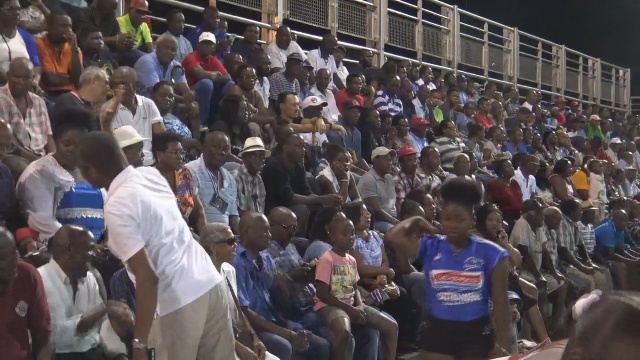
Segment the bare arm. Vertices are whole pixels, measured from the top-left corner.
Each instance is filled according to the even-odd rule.
[[[378,197],[369,197],[364,199],[363,198],[363,202],[367,205],[366,206],[372,209],[377,219],[393,224],[395,224],[399,221],[395,218],[382,209]]]
[[[54,140],[53,139],[52,135],[48,135],[47,137],[47,141],[45,145],[45,151],[47,154],[55,152],[56,149]]]
[[[357,250],[354,249],[349,252],[356,259],[357,263],[357,269],[358,273],[361,277],[374,278],[380,275],[388,275],[390,268],[388,267],[388,263],[380,266],[374,266],[366,264],[363,257]],[[391,281],[391,279],[388,280]]]
[[[199,197],[200,196],[194,196],[194,203],[193,216],[195,217],[196,227],[196,231],[199,235],[206,224],[206,218],[205,218],[203,205]]]
[[[314,284],[316,288],[316,295],[319,300],[330,306],[334,306],[343,310],[348,314],[353,308],[353,306],[349,305],[344,302],[340,300],[332,294],[329,285],[321,281],[315,280]],[[355,294],[359,294],[358,290],[356,285],[355,290]]]
[[[517,247],[522,256],[523,261],[522,262],[522,266],[525,270],[533,275],[536,280],[543,278],[536,266],[529,252],[529,247],[522,245],[518,245]]]
[[[502,258],[498,263],[493,270],[490,281],[491,289],[491,298],[493,305],[493,322],[496,335],[496,344],[503,349],[508,349],[511,320],[511,313],[509,306],[507,294],[508,284],[508,273],[507,260]]]
[[[136,299],[137,309],[135,319],[134,338],[145,344],[148,344],[148,337],[157,307],[158,284],[159,280],[156,272],[152,265],[145,249],[141,249],[129,259],[126,263],[136,279]]]
[[[190,70],[197,80],[209,79],[215,82],[222,82],[231,80],[230,74],[223,74],[218,71],[206,71],[201,67],[197,67]]]
[[[163,122],[159,122],[152,124],[152,133],[157,134],[166,132],[166,128],[164,126]]]
[[[437,230],[423,218],[418,216],[415,216],[402,221],[385,234],[385,242],[389,244],[392,248],[404,256],[411,259],[415,259],[418,255],[420,247],[420,236],[426,232],[436,234]]]
[[[242,307],[242,312],[246,317],[253,328],[271,333],[281,337],[291,342],[295,335],[296,334],[292,331],[279,326],[272,322],[265,319],[261,316],[252,310],[247,307]]]

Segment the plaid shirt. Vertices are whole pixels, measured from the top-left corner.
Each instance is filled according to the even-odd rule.
[[[558,270],[559,263],[557,250],[558,246],[557,241],[557,235],[555,230],[549,230],[546,224],[543,228],[544,234],[546,238],[545,246],[551,258],[553,266]],[[549,270],[551,269],[546,269]]]
[[[273,239],[265,251],[271,256],[275,263],[275,268],[276,272],[283,275],[287,275],[291,270],[300,267],[304,263],[302,258],[299,254],[294,244],[290,243],[284,248]],[[290,306],[294,311],[299,312],[312,309],[315,293],[315,288],[311,283],[305,284],[294,282],[289,289],[289,296],[291,300]]]
[[[640,243],[640,220],[636,219],[633,219],[628,222],[626,229],[626,233],[627,233],[629,238],[632,242],[636,244]]]
[[[259,174],[255,176],[250,175],[243,164],[238,170],[236,175],[237,189],[237,204],[239,209],[245,211],[254,211],[264,213],[266,192],[263,180]]]
[[[396,197],[397,204],[401,204],[404,200],[406,195],[414,189],[420,187],[425,187],[429,186],[429,182],[424,174],[416,172],[413,178],[410,178],[405,172],[400,172],[393,177],[395,185]]]
[[[574,256],[578,256],[578,245],[583,245],[583,241],[582,236],[575,222],[563,215],[557,235],[558,246],[567,248]]]
[[[45,155],[45,146],[47,142],[47,138],[52,135],[51,126],[46,105],[43,99],[37,95],[30,92],[28,93],[30,102],[25,119],[21,114],[10,92],[8,85],[0,88],[0,118],[5,119],[11,125],[13,132],[24,147],[30,149],[40,155]]]
[[[578,222],[577,225],[581,233],[584,245],[588,253],[593,253],[596,245],[595,236],[595,232],[594,228],[592,224],[585,224],[581,222]]]

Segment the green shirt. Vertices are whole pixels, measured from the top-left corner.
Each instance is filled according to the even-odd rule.
[[[129,15],[128,14],[117,18],[121,34],[122,33],[132,33],[135,37],[133,48],[137,48],[144,44],[148,43],[152,43],[152,39],[150,30],[146,22],[142,22],[138,28],[134,28],[131,22]]]
[[[605,138],[605,137],[600,127],[594,127],[590,124],[587,124],[586,128],[587,136],[588,139],[592,139],[595,137],[600,137],[604,142]]]

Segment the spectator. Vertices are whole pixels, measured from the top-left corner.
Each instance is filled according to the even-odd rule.
[[[74,108],[61,113],[62,120],[53,133],[53,141],[57,144],[58,148],[56,152],[45,156],[31,163],[23,173],[17,183],[17,195],[23,209],[28,215],[29,227],[39,232],[40,242],[46,245],[46,241],[64,224],[74,224],[83,225],[92,232],[96,240],[99,240],[104,230],[104,223],[102,215],[103,201],[102,193],[84,182],[76,165],[75,156],[76,145],[80,136],[88,131],[95,115],[84,108]]]
[[[535,90],[529,90],[525,99],[525,102],[521,105],[531,111],[533,111],[534,106],[539,104],[541,100],[541,94],[539,91]]]
[[[504,145],[504,150],[514,155],[517,153],[528,153],[529,149],[524,141],[524,132],[522,128],[516,127],[517,128],[512,128],[508,131],[506,139],[505,139],[503,130],[501,134],[503,140],[509,139]]]
[[[223,280],[200,245],[195,242],[176,204],[175,196],[164,177],[156,170],[148,168],[137,170],[127,166],[126,161],[113,137],[102,132],[95,132],[83,136],[78,147],[78,161],[84,177],[96,187],[109,189],[109,201],[105,209],[105,219],[109,232],[109,248],[130,270],[136,281],[136,300],[137,306],[135,338],[132,343],[134,356],[143,358],[149,348],[155,348],[157,353],[169,358],[184,356],[190,358],[233,358],[234,354],[231,320],[226,305]],[[148,336],[153,322],[162,335],[162,342],[156,335]]]
[[[185,76],[185,70],[175,58],[177,50],[178,42],[172,35],[164,34],[159,37],[156,41],[156,50],[151,53],[143,55],[135,64],[135,68],[140,84],[139,94],[147,97],[151,96],[153,86],[162,80],[171,82],[175,87],[179,102],[183,103],[187,105],[194,100]]]
[[[126,14],[117,18],[117,20],[121,33],[126,34],[128,33],[133,34],[133,41],[130,48],[139,50],[145,53],[149,53],[153,52],[153,41],[151,37],[151,32],[147,23],[145,22],[143,17],[149,14],[148,3],[146,0],[129,0],[128,5],[129,6]]]
[[[561,201],[570,198],[574,198],[574,188],[572,178],[573,168],[568,159],[559,159],[554,165],[553,170],[553,174],[549,177],[549,181],[552,187],[553,192],[556,198]]]
[[[440,186],[448,174],[444,172],[441,166],[441,159],[439,150],[437,148],[429,146],[422,149],[420,153],[420,161],[417,173],[424,174],[426,177],[428,185],[427,188],[427,193],[431,194]]]
[[[330,82],[330,75],[327,69],[319,69],[315,76],[316,81],[315,85],[311,89],[311,93],[322,101],[327,103],[327,106],[323,108],[323,117],[331,123],[337,122],[341,112],[338,107],[333,92],[328,89],[328,86]]]
[[[363,86],[363,81],[361,76],[356,74],[349,74],[346,79],[346,87],[335,94],[335,99],[338,110],[342,113],[342,106],[347,99],[353,99],[357,101],[360,106],[365,107],[365,98],[361,94]]]
[[[283,71],[273,73],[273,63],[272,66],[272,74],[269,80],[270,86],[270,101],[273,102],[278,99],[279,94],[286,92],[291,92],[297,95],[301,90],[301,86],[298,80],[298,78],[304,70],[302,66],[304,59],[298,52],[292,52],[286,59],[286,63]]]
[[[112,303],[105,304],[101,297],[98,283],[93,273],[88,270],[87,264],[90,259],[90,253],[94,247],[94,239],[91,233],[82,227],[66,225],[56,231],[50,246],[50,250],[53,256],[49,263],[38,269],[42,279],[51,315],[54,352],[56,358],[71,358],[75,357],[100,358],[104,352],[100,349],[101,339],[99,332],[104,316],[114,311],[116,304]]]
[[[92,66],[98,67],[104,70],[110,79],[112,77],[114,70],[119,66],[112,52],[108,46],[104,46],[104,40],[99,28],[92,25],[88,25],[80,30],[77,36],[83,57],[82,62],[85,68]]]
[[[433,82],[434,78],[433,71],[430,67],[426,65],[422,65],[419,69],[419,77],[420,77],[416,82],[419,86],[426,85],[427,85],[428,89],[431,90],[435,90],[436,88],[435,84]]]
[[[135,168],[143,166],[144,152],[143,153],[144,141],[149,139],[141,137],[139,133],[130,125],[124,125],[114,130],[113,134],[119,146],[122,150],[127,160],[127,163]]]
[[[199,107],[200,121],[203,127],[208,126],[212,115],[212,105],[215,100],[213,96],[217,85],[222,85],[230,82],[231,78],[228,74],[227,70],[217,58],[213,54],[215,50],[216,38],[212,33],[204,32],[199,36],[195,51],[187,55],[182,62],[188,85],[195,93]]]
[[[374,66],[374,55],[371,50],[366,48],[361,48],[359,54],[358,59],[358,63],[350,68],[350,73],[354,75],[359,75],[363,77],[366,85],[377,85],[377,79],[379,78],[380,70],[378,67]]]
[[[184,36],[185,28],[185,18],[183,12],[179,9],[172,9],[166,14],[167,30],[165,34],[174,36],[178,43],[177,52],[175,58],[179,63],[182,63],[185,57],[194,51],[191,42]]]
[[[19,11],[19,17],[18,26],[19,26],[27,31],[35,38],[41,37],[47,29],[46,18],[49,15],[50,11],[46,5],[41,1],[31,3],[29,2],[20,2],[21,8]]]
[[[3,320],[0,326],[0,346],[3,350],[3,356],[9,359],[24,360],[36,358],[41,359],[47,359],[51,357],[52,350],[50,340],[52,329],[50,312],[42,279],[37,270],[32,266],[18,259],[16,245],[13,237],[5,228],[0,228],[0,275],[0,316]]]
[[[264,51],[258,42],[259,30],[257,26],[248,23],[245,28],[242,39],[235,41],[231,47],[231,52],[237,53],[243,57],[250,66],[255,68],[259,65],[260,54],[265,52]]]
[[[321,69],[327,69],[331,77],[331,81],[329,85],[329,89],[333,90],[345,88],[343,81],[339,78],[337,65],[333,54],[337,50],[338,42],[334,35],[328,33],[323,36],[319,49],[311,50],[308,54],[308,60],[312,67],[313,67],[314,73]]]
[[[358,189],[364,202],[371,210],[376,220],[374,222],[374,228],[380,232],[385,233],[398,223],[398,217],[396,205],[396,192],[393,177],[390,173],[392,157],[396,155],[395,151],[384,147],[379,147],[374,149],[371,156],[373,165],[369,171],[361,177],[358,183]]]
[[[346,80],[349,72],[343,61],[346,55],[346,49],[344,46],[338,45],[335,50],[333,55],[334,55],[335,60],[337,68],[337,73],[342,83],[346,85]]]
[[[603,166],[605,165],[602,161],[595,159],[587,162],[587,168],[589,172],[589,199],[596,209],[594,221],[597,225],[604,219],[607,205],[608,204],[607,187],[605,179]]]
[[[238,189],[237,194],[237,202],[240,217],[246,212],[252,211],[262,213],[264,213],[266,192],[264,183],[262,177],[260,176],[265,164],[265,158],[271,157],[271,151],[266,149],[261,138],[257,137],[250,137],[245,142],[242,150],[239,155],[243,162],[235,177]]]
[[[483,126],[488,129],[493,125],[489,115],[491,107],[491,103],[487,97],[481,97],[477,102],[478,106],[478,110],[474,116],[475,121]]]
[[[314,205],[333,206],[338,206],[343,203],[343,198],[336,194],[318,196],[312,193],[302,163],[304,155],[304,141],[300,135],[294,134],[286,137],[282,142],[282,155],[269,158],[263,170],[262,175],[266,189],[265,208],[266,212],[270,212],[276,206],[286,206],[295,213],[298,219],[298,234],[302,236],[306,235],[308,218],[310,213],[310,206]]]
[[[586,127],[587,138],[591,140],[595,137],[599,137],[600,138],[604,141],[605,140],[605,136],[601,127],[601,118],[597,115],[594,114],[589,117],[589,121]]]
[[[380,88],[376,93],[375,99],[373,103],[375,109],[381,113],[386,113],[393,116],[394,115],[403,114],[403,108],[402,101],[398,98],[398,93],[400,86],[400,81],[399,77],[394,75],[381,79]]]
[[[537,190],[536,178],[533,176],[538,173],[538,169],[541,167],[539,159],[532,155],[524,155],[522,162],[515,172],[513,178],[518,184],[522,193],[522,197],[523,201],[532,199]]]
[[[211,259],[216,268],[221,274],[226,281],[225,285],[228,305],[228,310],[231,315],[234,327],[234,333],[236,336],[235,346],[236,356],[240,359],[254,357],[258,357],[261,353],[265,353],[265,360],[279,360],[276,357],[266,351],[266,347],[257,337],[255,331],[248,322],[247,318],[241,313],[236,301],[238,294],[237,287],[236,272],[234,268],[231,264],[234,258],[237,247],[236,239],[231,230],[227,225],[217,223],[213,223],[206,226],[201,237],[200,242]]]
[[[27,58],[20,57],[13,60],[9,68],[8,79],[8,84],[0,89],[0,118],[7,120],[11,126],[17,141],[17,146],[20,150],[22,156],[28,160],[32,161],[46,154],[55,151],[55,145],[53,141],[50,122],[45,102],[41,97],[30,91],[31,82],[34,77],[34,66]]]
[[[166,131],[162,121],[162,117],[154,102],[151,99],[135,94],[135,86],[138,80],[135,70],[129,67],[120,67],[114,73],[112,83],[114,90],[118,87],[123,88],[121,99],[116,96],[102,106],[102,111],[108,114],[102,122],[103,130],[108,132],[125,125],[131,125],[145,139],[144,144],[144,166],[152,165],[154,161],[151,151],[151,138],[153,133],[158,133]]]
[[[271,70],[270,63],[271,61],[269,56],[265,51],[259,54],[258,66],[255,68],[257,80],[255,83],[255,90],[257,90],[263,102],[266,107],[270,107],[271,104],[269,100],[270,90],[270,85],[269,81],[268,76],[270,76]]]
[[[11,10],[0,12],[0,20],[6,32],[2,34],[5,40],[0,46],[0,84],[6,84],[9,79],[10,62],[19,58],[25,58],[30,60],[34,67],[39,68],[40,64],[37,47],[33,38],[29,32],[18,26],[18,18],[17,14],[13,14]],[[21,8],[19,4],[18,0],[3,0],[2,5],[4,9],[15,9],[15,13]],[[36,75],[36,78],[30,79],[36,86],[39,81],[39,75]],[[40,73],[38,69],[35,74]]]
[[[325,152],[325,157],[329,165],[320,172],[316,178],[322,194],[339,194],[344,199],[346,203],[352,202],[359,199],[360,195],[357,187],[355,178],[349,169],[351,164],[349,158],[349,150],[340,145],[336,144],[327,144]]]
[[[237,203],[237,183],[233,176],[223,166],[226,161],[230,148],[229,139],[223,132],[215,131],[210,133],[205,137],[204,150],[202,157],[185,165],[191,174],[198,188],[198,195],[204,207],[204,211],[207,222],[218,222],[229,225],[238,234],[238,225],[239,219]]]
[[[332,143],[344,146],[351,152],[355,160],[356,165],[361,168],[366,167],[366,163],[361,159],[362,153],[362,137],[360,132],[356,126],[363,108],[354,100],[347,100],[342,106],[343,109],[342,118],[338,123],[341,127],[345,129],[347,133],[344,133],[340,130],[329,130],[327,133],[328,140]]]
[[[412,101],[414,109],[415,116],[420,117],[427,119],[429,118],[431,113],[430,104],[430,90],[427,84],[423,84],[418,88],[415,99]]]
[[[371,154],[374,149],[381,146],[384,146],[384,140],[381,133],[381,121],[379,112],[377,110],[370,108],[365,108],[361,111],[361,115],[359,120],[358,127],[362,135],[362,154],[361,158],[368,164],[372,163],[371,158]]]
[[[574,185],[575,191],[575,197],[582,201],[586,201],[589,200],[590,187],[590,180],[589,182],[590,173],[588,169],[588,163],[595,158],[592,156],[587,156],[584,160],[581,167],[572,175],[572,181]]]
[[[517,182],[513,179],[515,172],[511,163],[508,159],[501,159],[496,162],[494,166],[494,171],[499,178],[487,185],[487,191],[492,200],[498,207],[504,215],[505,221],[511,226],[519,219],[522,212],[522,205],[523,201],[522,192]]]
[[[294,58],[299,59],[300,63],[308,59],[301,47],[292,38],[292,33],[290,29],[287,25],[281,25],[276,31],[276,39],[268,46],[266,51],[270,58],[271,62],[271,73],[274,74],[285,70],[285,64],[289,61],[289,57],[294,54],[298,54]]]
[[[199,138],[201,125],[197,104],[192,102],[186,110],[186,116],[189,123],[188,125],[173,114],[175,101],[175,95],[172,85],[168,82],[164,81],[160,81],[153,87],[152,92],[153,100],[163,120],[163,124],[166,130],[177,134],[184,138]]]
[[[436,230],[421,217],[413,217],[405,220],[393,229],[386,237],[387,242],[396,250],[418,260],[424,266],[425,274],[430,274],[430,279],[426,281],[427,296],[426,300],[427,318],[430,324],[421,337],[421,350],[441,356],[456,357],[476,356],[488,357],[495,344],[505,349],[507,342],[507,329],[510,325],[507,295],[508,278],[507,251],[494,244],[484,241],[477,237],[468,235],[474,224],[473,208],[482,198],[477,186],[472,181],[455,179],[444,183],[441,189],[444,202],[443,217],[444,237],[427,236],[422,238],[418,247],[416,234],[426,232],[434,235]],[[461,305],[457,301],[446,296],[456,289],[455,283],[464,282],[454,276],[441,279],[439,275],[468,272],[473,269],[482,272],[493,280],[467,291],[469,295],[476,292],[478,296],[473,296],[474,301]],[[458,258],[480,257],[484,262],[463,267]],[[484,328],[491,321],[496,328],[497,339],[486,338]],[[449,307],[454,304],[466,307],[467,311],[454,311]],[[457,341],[462,330],[466,335],[464,344]],[[489,314],[489,303],[490,299],[492,303],[493,322]],[[455,324],[460,326],[460,322],[466,323],[462,328],[451,327]]]
[[[103,69],[94,66],[85,69],[80,76],[77,90],[62,94],[57,99],[51,111],[51,124],[54,129],[57,125],[60,115],[71,109],[77,107],[82,107],[88,110],[92,110],[96,106],[105,102],[110,89],[109,85],[110,81],[109,77]],[[100,125],[98,117],[93,117],[96,122],[91,124],[90,131],[100,130]]]
[[[418,188],[426,187],[428,185],[426,175],[417,172],[418,165],[417,150],[410,146],[403,146],[398,153],[398,161],[400,166],[400,170],[394,178],[396,197],[396,209],[399,209],[405,198],[410,192]]]
[[[226,34],[221,22],[220,14],[218,10],[215,6],[206,6],[202,13],[202,20],[200,24],[194,28],[187,34],[187,38],[191,43],[193,49],[197,49],[201,34],[207,32],[213,34],[214,36]],[[221,42],[226,40],[226,36],[220,39]]]
[[[408,136],[411,140],[413,148],[419,153],[423,150],[422,149],[428,146],[428,141],[426,138],[428,126],[430,125],[430,122],[424,118],[417,116],[412,118],[410,125],[410,129],[408,133]]]
[[[268,248],[271,235],[269,231],[270,227],[267,219],[263,214],[252,212],[242,215],[240,240],[241,245],[232,264],[237,272],[238,297],[241,308],[251,325],[258,328],[258,338],[266,345],[267,349],[280,359],[290,360],[293,352],[304,354],[305,358],[321,360],[328,360],[330,347],[328,342],[318,336],[305,331],[301,326],[297,326],[295,331],[290,330],[291,324],[285,322],[272,310],[270,296],[270,292],[275,291],[274,277],[276,273],[276,269],[274,260],[269,253],[264,251]],[[260,276],[255,276],[257,270]]]
[[[198,186],[189,170],[183,165],[184,151],[181,144],[181,136],[177,134],[169,132],[154,134],[152,141],[152,152],[156,160],[155,167],[166,180],[175,195],[177,203],[181,213],[187,224],[196,231],[199,235],[207,222],[205,218],[204,207],[198,195]]]
[[[458,137],[457,128],[454,122],[450,120],[444,120],[439,125],[441,133],[442,131],[443,136],[438,137],[435,141],[430,144],[430,146],[437,148],[440,154],[442,167],[445,171],[451,172],[453,169],[453,160],[455,156],[465,150],[466,150],[466,146],[462,140]]]
[[[625,249],[625,233],[626,225],[629,220],[628,214],[625,210],[617,209],[612,212],[612,216],[601,224],[595,229],[596,251],[605,261],[624,264],[625,272],[622,279],[628,278],[627,285],[633,287],[632,283],[636,279],[635,272],[637,272],[639,263],[637,257],[633,256],[629,251]],[[620,269],[620,265],[617,265],[618,269]]]

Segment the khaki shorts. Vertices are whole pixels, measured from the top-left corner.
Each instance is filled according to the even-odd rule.
[[[549,274],[544,272],[540,272],[545,280],[546,280],[547,284],[547,293],[551,293],[555,291],[559,288],[564,284],[564,282],[560,283],[552,276]],[[534,284],[535,286],[535,278],[531,273],[523,271],[520,275],[520,277]]]
[[[346,312],[340,308],[333,306],[328,305],[316,311],[318,314],[328,327],[335,319],[342,317],[342,318],[351,319]],[[368,321],[365,325],[373,326],[380,317],[384,315],[378,310],[372,307],[363,304],[362,306],[366,315],[365,319]]]

